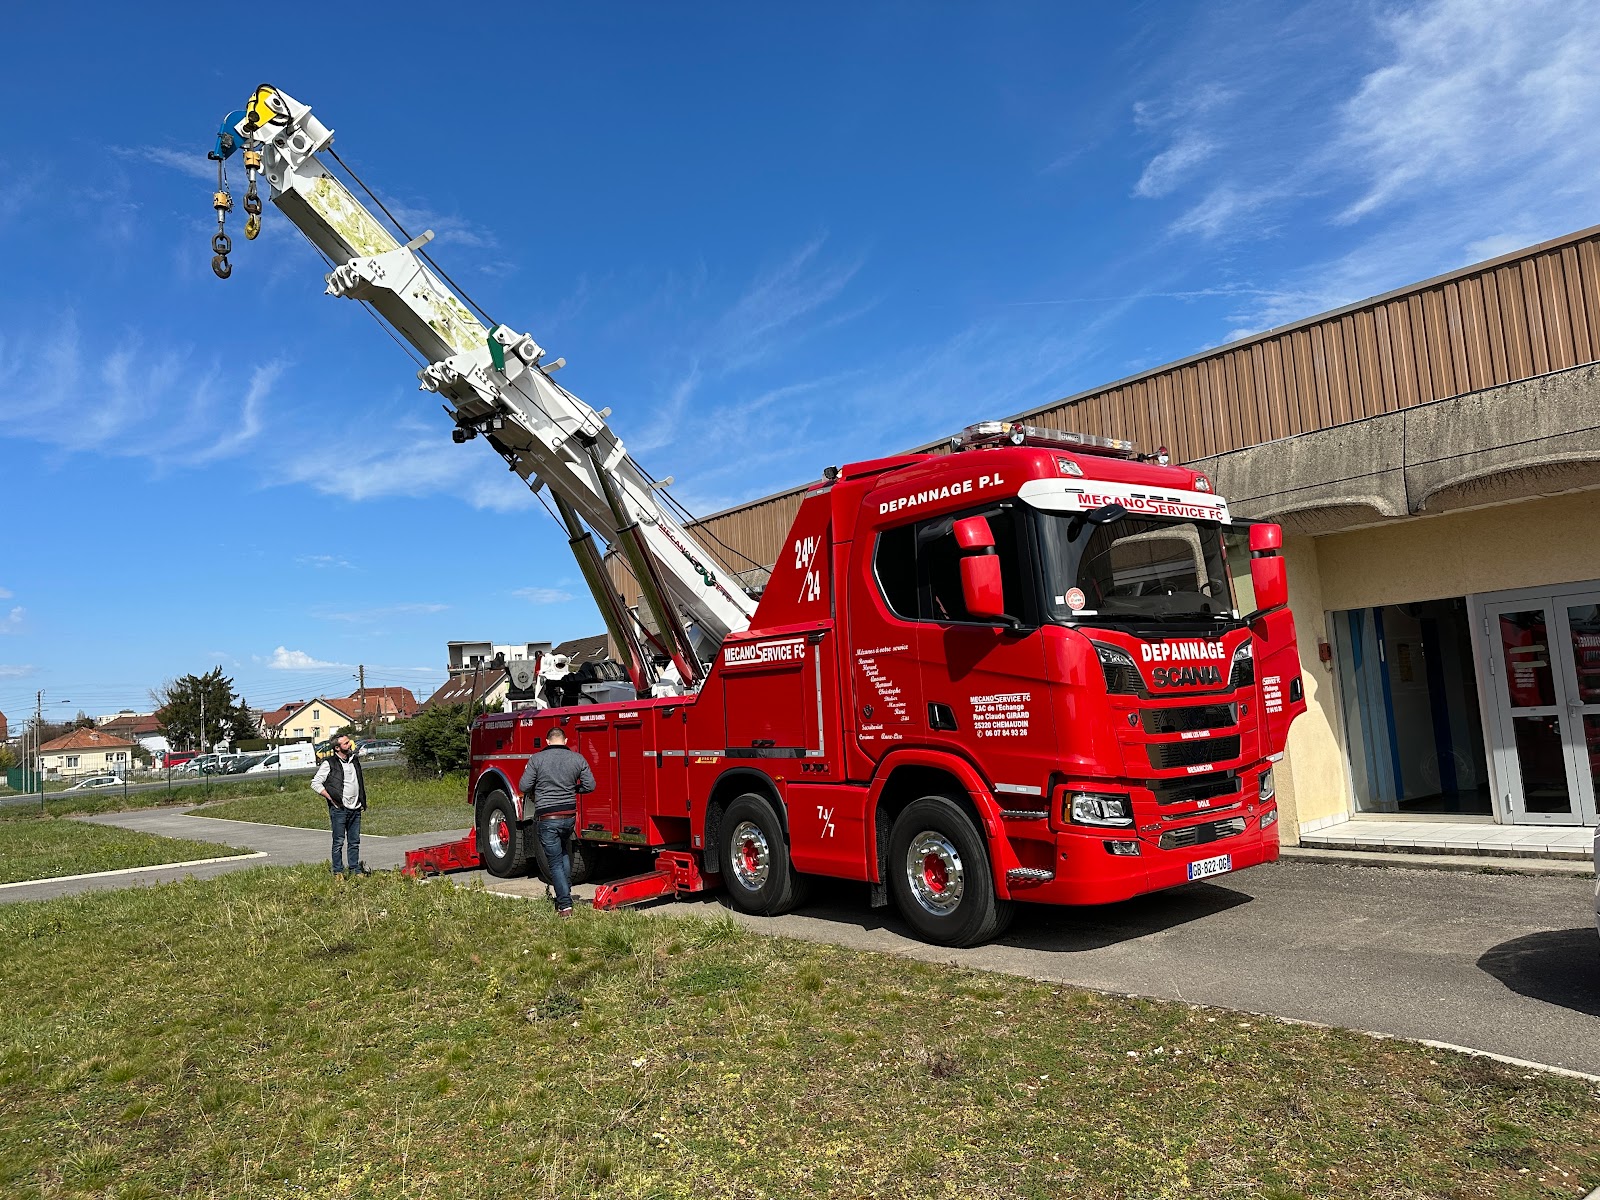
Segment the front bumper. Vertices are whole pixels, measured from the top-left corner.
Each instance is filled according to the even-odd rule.
[[[1155,835],[1140,835],[1128,829],[1074,827],[1054,833],[1053,878],[1008,880],[1012,899],[1063,905],[1086,905],[1111,903],[1189,883],[1189,865],[1225,854],[1231,857],[1230,873],[1280,858],[1280,846],[1277,822],[1262,830],[1260,822],[1264,811],[1274,811],[1271,806],[1248,815],[1244,832],[1200,845],[1162,850]],[[1108,841],[1129,841],[1137,839],[1140,853],[1136,856],[1114,854],[1105,846]]]

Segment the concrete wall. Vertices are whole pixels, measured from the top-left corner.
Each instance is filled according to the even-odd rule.
[[[1323,593],[1324,585],[1315,538],[1286,538],[1283,552],[1289,579],[1289,601],[1295,620],[1307,709],[1292,725],[1285,758],[1275,771],[1279,797],[1282,841],[1297,843],[1301,826],[1308,823],[1326,823],[1348,812],[1346,770],[1340,711],[1334,687],[1333,669],[1319,661],[1318,642],[1328,640]]]
[[[1324,608],[1333,611],[1517,588],[1541,586],[1600,578],[1600,491],[1588,491],[1412,520],[1316,538]]]

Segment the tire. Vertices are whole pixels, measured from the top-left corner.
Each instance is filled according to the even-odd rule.
[[[1010,922],[1015,906],[997,898],[985,840],[961,805],[947,795],[932,795],[911,802],[895,821],[891,832],[887,868],[889,888],[901,915],[922,940],[946,946],[971,947],[995,938]]]
[[[528,831],[518,822],[514,803],[504,790],[496,789],[486,795],[481,805],[477,831],[480,858],[489,873],[498,878],[508,878],[526,874],[529,854]]]
[[[569,866],[569,883],[575,886],[589,881],[593,876],[602,847],[577,836],[576,831],[570,841]],[[532,850],[531,838],[537,835],[530,829],[528,833],[530,862],[533,873],[546,883],[550,883]]]
[[[721,817],[719,845],[722,881],[734,906],[748,913],[773,916],[789,912],[803,901],[802,881],[794,870],[781,823],[768,799],[752,792],[735,798]]]

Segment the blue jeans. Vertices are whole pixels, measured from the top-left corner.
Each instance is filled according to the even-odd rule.
[[[332,834],[331,866],[334,873],[342,873],[345,869],[344,848],[348,840],[348,868],[353,871],[360,865],[360,837],[362,810],[329,805]]]
[[[558,911],[572,908],[570,864],[566,848],[566,840],[575,830],[575,817],[569,816],[555,819],[538,819],[534,822],[541,847],[549,867],[550,883],[555,893],[555,906]]]

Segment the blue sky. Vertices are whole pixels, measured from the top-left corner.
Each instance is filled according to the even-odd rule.
[[[824,465],[895,450],[1600,220],[1600,5],[1482,1],[1323,3],[505,6],[451,16],[434,4],[275,10],[258,25],[214,6],[32,5],[8,17],[0,89],[9,114],[0,143],[0,489],[0,709],[16,719],[41,690],[56,713],[138,707],[163,679],[221,664],[255,707],[352,690],[354,670],[426,693],[441,680],[447,639],[556,640],[600,629],[560,534],[481,442],[453,446],[435,398],[417,392],[411,363],[357,305],[322,296],[322,265],[270,204],[259,241],[236,240],[230,281],[209,272],[211,166],[204,157],[219,119],[263,80],[282,86],[336,128],[339,153],[411,223],[436,229],[435,258],[492,314],[569,360],[561,381],[612,418],[636,456],[700,513],[814,478]]]

